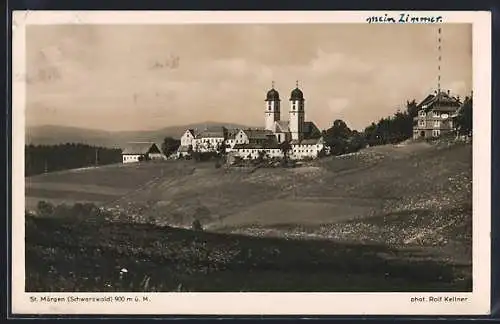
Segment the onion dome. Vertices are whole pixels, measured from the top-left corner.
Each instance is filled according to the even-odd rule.
[[[302,92],[298,87],[291,91],[290,101],[291,101],[300,100],[298,101],[304,100],[303,92]]]
[[[266,101],[280,101],[279,93],[274,88],[274,83],[273,81],[273,85],[272,89],[267,92]]]

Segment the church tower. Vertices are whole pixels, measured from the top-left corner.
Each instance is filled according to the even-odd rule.
[[[291,92],[290,101],[289,122],[289,126],[291,134],[292,140],[303,140],[303,130],[305,118],[304,104],[305,100],[302,92],[298,86],[298,80],[296,83],[296,88]]]
[[[265,115],[265,129],[273,131],[274,126],[275,122],[280,120],[280,102],[279,93],[274,88],[274,82],[273,80],[271,90],[268,91],[265,102],[266,102]]]

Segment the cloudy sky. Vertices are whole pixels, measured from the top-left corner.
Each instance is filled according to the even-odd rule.
[[[262,126],[265,95],[273,80],[282,100],[282,119],[287,119],[289,94],[298,79],[306,99],[306,119],[314,121],[321,128],[328,128],[335,119],[344,119],[351,128],[362,129],[370,123],[395,112],[408,98],[420,100],[437,87],[437,25],[302,24],[290,25],[65,25],[27,26],[27,126],[51,124],[113,130],[143,130],[208,121],[213,121]],[[466,24],[448,24],[442,26],[442,87],[462,96],[470,92],[472,85],[472,28]]]

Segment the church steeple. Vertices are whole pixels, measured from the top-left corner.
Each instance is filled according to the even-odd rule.
[[[266,101],[265,120],[265,128],[272,131],[274,127],[275,122],[280,120],[280,99],[278,91],[275,90],[275,86],[274,81],[272,81],[271,88],[267,93],[265,103]]]
[[[290,97],[290,110],[289,115],[290,125],[290,129],[292,140],[303,140],[303,130],[305,118],[304,104],[305,100],[302,92],[299,88],[299,83],[297,79],[296,84],[296,88],[292,90]]]

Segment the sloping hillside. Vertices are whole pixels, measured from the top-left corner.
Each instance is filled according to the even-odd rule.
[[[361,256],[363,247],[380,246],[387,250],[375,252],[384,261],[375,261],[368,257],[365,267],[370,267],[371,262],[399,262],[404,259],[412,264],[426,260],[442,270],[449,266],[453,268],[448,281],[443,279],[441,289],[469,289],[471,274],[472,198],[471,193],[472,167],[472,146],[468,144],[441,145],[437,146],[426,143],[411,143],[407,145],[373,147],[354,154],[337,157],[329,157],[294,169],[264,168],[255,170],[215,168],[213,163],[201,163],[182,161],[130,166],[117,166],[45,175],[27,179],[28,201],[43,199],[59,202],[89,201],[97,203],[114,215],[110,218],[126,223],[139,222],[163,226],[188,227],[194,219],[199,219],[210,234],[228,242],[241,242],[242,237],[226,234],[243,234],[247,236],[274,237],[280,243],[294,238],[302,242],[305,250],[316,244],[335,244],[341,249],[354,245]],[[141,237],[142,227],[109,224],[109,230],[117,235],[112,241],[128,237],[131,245],[122,249],[144,249]],[[49,246],[59,246],[57,236],[46,236],[51,244],[28,239],[33,259],[40,258]],[[298,260],[313,267],[319,273],[331,273],[331,267],[324,264],[327,254],[312,258],[297,256]],[[267,255],[259,266],[262,272],[273,264],[272,252],[258,251]],[[161,236],[176,230],[152,227]],[[171,255],[155,258],[158,263],[172,262]],[[236,287],[249,290],[259,285],[255,282]],[[103,262],[97,254],[88,255],[90,262]],[[101,249],[113,251],[119,248],[111,242]],[[286,263],[275,269],[278,273],[293,265]],[[341,279],[324,287],[342,287]],[[261,244],[260,238],[248,239],[249,244]],[[196,267],[209,261],[196,257]],[[405,279],[397,290],[413,284]],[[85,235],[91,238],[93,229],[90,224]],[[346,265],[344,274],[339,277],[346,279],[350,268]],[[384,271],[391,273],[392,265],[386,264]],[[193,284],[192,289],[202,289],[201,283]],[[100,239],[112,234],[99,233]],[[55,262],[66,262],[53,255]],[[70,244],[76,248],[80,243],[75,241]],[[205,238],[204,234],[188,234]],[[125,253],[120,260],[128,259]],[[339,256],[338,261],[349,256]]]
[[[396,250],[382,245],[350,244],[327,241],[302,241],[206,233],[144,224],[87,222],[80,222],[73,219],[40,219],[28,217],[26,231],[26,291],[49,292],[141,291],[148,292],[182,291],[273,292],[350,292],[467,291],[471,289],[471,280],[460,277],[464,267],[432,259],[429,254]]]

